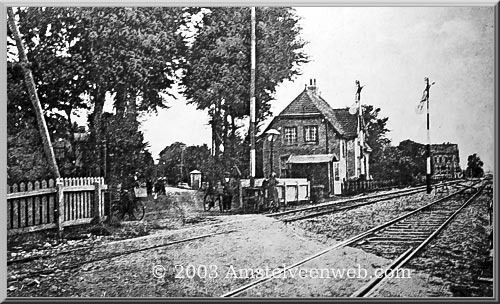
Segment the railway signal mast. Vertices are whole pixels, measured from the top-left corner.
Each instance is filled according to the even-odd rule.
[[[427,192],[429,195],[432,191],[431,182],[431,174],[432,172],[431,167],[430,134],[430,125],[429,102],[429,97],[430,87],[435,84],[435,82],[429,83],[429,78],[425,76],[424,80],[426,85],[423,94],[422,98],[417,108],[417,113],[422,113],[424,105],[426,105],[427,115],[427,134],[426,157],[426,178]]]
[[[359,80],[355,80],[356,89],[355,98],[355,102],[349,110],[349,114],[353,115],[357,114],[357,132],[358,136],[357,145],[355,152],[357,159],[355,163],[355,170],[358,176],[366,175],[366,169],[364,165],[363,153],[364,141],[364,135],[362,131],[364,127],[362,124],[362,108],[360,99],[361,91],[364,86],[361,86]]]

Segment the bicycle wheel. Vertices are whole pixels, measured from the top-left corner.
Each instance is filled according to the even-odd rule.
[[[135,204],[134,208],[132,210],[132,214],[134,219],[138,221],[142,220],[145,214],[145,208],[143,203],[141,202],[143,201],[136,201]]]
[[[204,205],[203,203],[204,209],[204,211],[208,211],[214,206],[214,202],[213,197],[212,195],[207,195],[204,199]]]
[[[123,209],[121,206],[121,202],[119,201],[113,201],[111,207],[110,212],[110,216],[114,219],[120,221],[122,221],[124,217],[125,213],[124,207]]]
[[[214,201],[214,207],[216,203],[218,205],[221,212],[223,211],[223,207],[221,198],[219,197],[221,196],[217,196]]]

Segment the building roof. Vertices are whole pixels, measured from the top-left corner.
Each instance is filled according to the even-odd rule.
[[[277,117],[282,117],[304,115],[321,115],[325,117],[339,134],[346,138],[353,138],[357,136],[357,115],[350,114],[348,108],[333,109],[323,98],[315,93],[315,90],[305,88]],[[276,118],[275,117],[264,132],[273,124]]]
[[[334,154],[314,154],[310,155],[291,155],[286,163],[291,164],[302,164],[321,163],[325,163],[334,161],[335,157]]]
[[[458,146],[457,144],[449,143],[445,143],[441,144],[431,144],[431,147],[430,147],[433,154],[439,154],[437,153],[446,154],[458,154]]]

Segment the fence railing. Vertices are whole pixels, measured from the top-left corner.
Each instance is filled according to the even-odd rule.
[[[62,229],[69,226],[88,223],[94,218],[104,216],[104,192],[107,188],[102,177],[82,177],[80,178],[62,178],[15,184],[8,186],[7,201],[8,206],[7,221],[8,235],[18,234],[23,233],[55,228]]]
[[[425,176],[423,178],[416,180],[411,183],[404,183],[399,180],[371,180],[365,181],[361,180],[351,181],[347,181],[342,183],[342,195],[352,195],[369,192],[383,190],[391,188],[411,186],[420,186],[425,185],[426,181]],[[442,176],[438,176],[440,177],[433,176],[431,180],[433,184],[434,183],[452,179]]]
[[[278,198],[280,202],[284,202],[286,204],[310,200],[310,183],[307,179],[303,178],[279,178],[276,186],[278,194]],[[250,179],[241,179],[239,187],[240,191],[240,199],[239,204],[243,209],[247,208],[244,195],[246,189],[250,187]],[[263,178],[255,179],[255,187],[261,188],[264,180]]]

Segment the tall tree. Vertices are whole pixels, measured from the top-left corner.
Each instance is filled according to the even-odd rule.
[[[403,184],[411,184],[419,181],[420,177],[425,176],[425,145],[420,144],[409,140],[405,140],[395,147],[389,144],[384,146],[381,151],[379,160],[375,171],[372,171],[375,179],[380,180],[397,180]]]
[[[58,178],[60,177],[59,169],[56,161],[55,156],[46,122],[44,116],[43,111],[37,92],[34,79],[30,68],[29,67],[29,63],[25,48],[17,25],[15,20],[15,16],[12,7],[7,7],[8,17],[8,22],[10,30],[17,46],[19,60],[24,76],[25,85],[29,93],[29,97],[36,114],[36,120],[38,124],[38,128],[41,136],[46,159],[49,165],[53,177]]]
[[[103,139],[103,159],[102,163],[97,162],[93,157],[93,151],[84,151],[85,164],[86,169],[90,172],[96,172],[95,167],[99,166],[103,168],[103,175],[106,176],[108,183],[113,184],[122,183],[131,179],[136,173],[147,178],[152,178],[154,174],[154,162],[150,152],[146,150],[148,146],[144,141],[144,137],[142,132],[137,131],[139,123],[133,118],[127,116],[133,116],[130,113],[124,116],[105,112],[103,115],[103,121],[101,133],[105,135]]]
[[[207,179],[218,178],[219,172],[212,172],[214,170],[210,155],[210,151],[207,145],[205,144],[201,146],[186,146],[184,143],[176,142],[164,148],[160,153],[159,166],[158,173],[162,176],[167,178],[167,180],[171,185],[181,181],[186,181],[189,177],[189,173],[193,170],[199,170],[204,174]]]
[[[182,59],[182,51],[184,47],[183,37],[177,33],[182,21],[182,8],[159,7],[143,8],[128,8],[114,7],[112,8],[80,8],[72,12],[77,20],[77,24],[83,28],[83,34],[69,51],[78,53],[84,61],[89,63],[84,67],[84,72],[87,76],[86,89],[94,104],[94,110],[91,117],[91,123],[94,134],[96,158],[102,159],[99,148],[102,144],[101,120],[106,92],[116,94],[115,105],[118,114],[130,113],[126,116],[135,120],[137,111],[156,111],[157,107],[166,107],[164,96],[170,94],[167,90],[172,86],[176,78],[176,72]]]
[[[473,154],[468,156],[468,160],[466,172],[466,176],[469,177],[475,177],[473,178],[483,177],[484,175],[483,165],[484,165],[483,161],[481,161],[480,157],[475,153]]]
[[[114,96],[115,106],[118,114],[124,118],[135,120],[130,124],[136,126],[137,114],[142,111],[155,111],[160,107],[167,107],[165,97],[170,95],[168,90],[176,80],[178,67],[183,62],[184,38],[178,31],[184,21],[182,8],[165,7],[139,8],[111,7],[105,8],[79,7],[60,7],[44,8],[30,7],[17,10],[20,22],[20,28],[29,51],[30,60],[33,64],[35,82],[40,89],[40,99],[45,112],[62,111],[67,115],[68,130],[72,126],[71,115],[72,111],[79,108],[89,108],[93,112],[89,116],[92,141],[88,143],[94,154],[92,158],[98,163],[102,163],[103,130],[102,121],[105,99],[107,94]],[[101,174],[99,165],[92,174]]]
[[[192,15],[202,16],[201,21],[194,24],[195,34],[186,57],[185,73],[182,81],[184,92],[190,103],[196,104],[198,109],[208,110],[212,129],[212,150],[218,158],[223,150],[225,156],[234,155],[236,144],[240,142],[237,138],[238,120],[249,115],[251,36],[250,7],[215,7],[208,9],[190,11]],[[270,113],[270,104],[275,94],[276,86],[285,80],[290,80],[300,73],[300,64],[307,62],[307,57],[302,49],[305,43],[299,38],[300,28],[297,23],[298,18],[292,8],[261,7],[257,9],[256,46],[257,53],[256,106],[256,123],[262,122]]]
[[[382,173],[385,165],[382,161],[383,158],[384,148],[390,145],[391,141],[385,136],[390,130],[386,127],[388,119],[387,117],[381,118],[379,116],[381,110],[380,108],[376,108],[372,105],[363,105],[363,118],[366,125],[366,142],[372,149],[370,157],[370,170],[372,175],[376,177]]]

